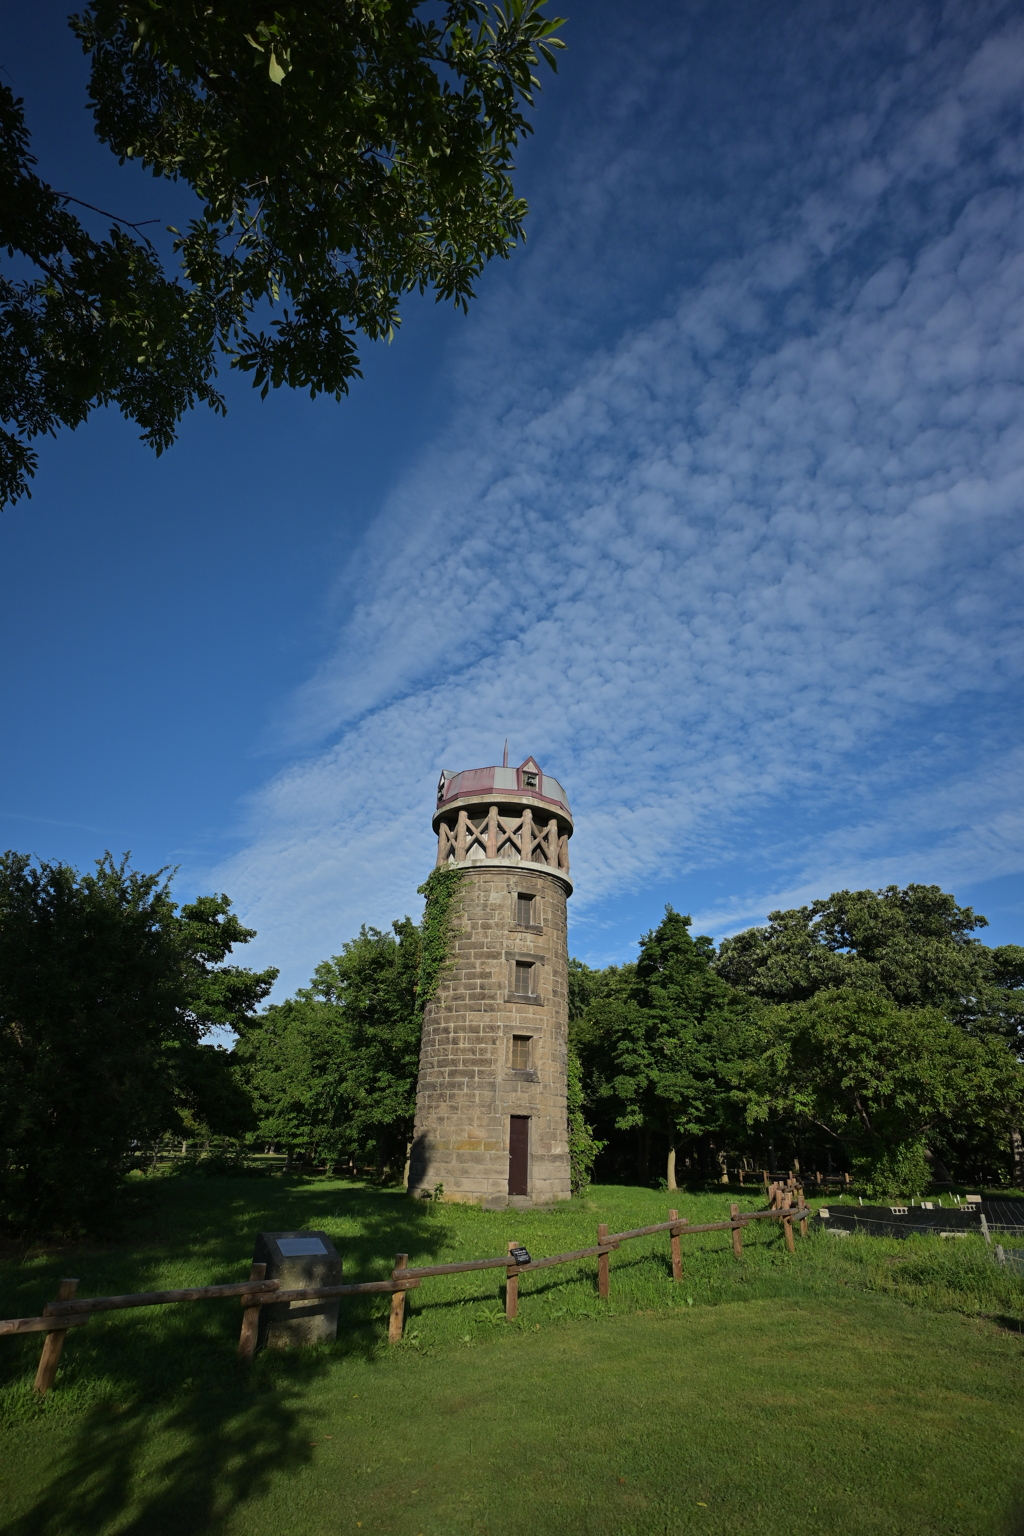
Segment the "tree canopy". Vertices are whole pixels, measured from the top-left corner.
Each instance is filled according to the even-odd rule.
[[[245,1023],[235,1052],[254,1104],[260,1135],[314,1159],[333,1159],[345,1154],[401,1174],[413,1122],[422,1019],[417,990],[420,962],[420,930],[407,918],[394,923],[391,934],[364,925],[356,939],[344,945],[342,953],[318,965],[309,987]]]
[[[269,991],[277,971],[253,972],[221,964],[233,946],[254,936],[231,913],[227,897],[207,897],[178,910],[162,872],[144,875],[106,856],[85,876],[66,865],[41,863],[12,852],[0,856],[0,1156],[0,1220],[15,1231],[47,1236],[84,1230],[103,1213],[138,1141],[181,1127],[183,1113],[232,1134],[247,1128],[251,1111],[232,1078],[228,1055],[200,1042],[214,1023],[238,1028]]]
[[[839,987],[824,989],[806,1001],[769,1008],[752,1025],[749,1053],[738,1076],[751,1125],[774,1118],[822,1132],[840,1154],[846,1153],[860,1185],[874,1195],[920,1194],[932,1176],[925,1155],[935,1138],[946,1151],[950,1131],[959,1125],[1002,1126],[1005,1134],[1020,1122],[1024,1101],[1024,1069],[999,1036],[974,1036],[936,1008],[901,1008],[881,991]]]
[[[570,1034],[583,1066],[584,1108],[604,1142],[598,1174],[649,1178],[651,1145],[667,1157],[666,1181],[672,1188],[678,1154],[690,1174],[719,1175],[723,1163],[745,1160],[773,1167],[791,1158],[855,1171],[864,1188],[909,1193],[941,1169],[972,1177],[1023,1179],[1024,948],[1012,945],[988,948],[974,935],[987,921],[934,885],[872,891],[839,891],[804,908],[770,913],[768,924],[721,941],[691,937],[689,920],[667,907],[664,922],[641,939],[637,963],[595,972],[575,961],[570,966]]]
[[[769,913],[769,926],[751,929],[722,941],[714,967],[721,976],[768,1002],[786,1003],[805,1000],[828,988],[848,988],[879,993],[902,1007],[932,1007],[946,1010],[966,1026],[998,1029],[1013,1037],[1023,1028],[1024,947],[1009,945],[990,950],[973,935],[988,922],[936,886],[912,884],[902,889],[893,885],[878,891],[839,891],[806,907]]]
[[[595,971],[575,959],[569,965],[568,1135],[573,1190],[584,1189],[591,1175],[645,1182],[720,1178],[725,1166],[825,1166],[852,1171],[862,1189],[878,1195],[916,1193],[932,1176],[1024,1184],[1024,1050],[1021,1033],[1024,949],[983,946],[974,935],[986,922],[936,886],[834,893],[716,945],[673,908],[640,940],[636,962]],[[276,974],[230,964],[232,948],[252,938],[221,894],[176,907],[162,873],[142,875],[106,856],[89,875],[10,853],[0,858],[0,1222],[19,1232],[72,1234],[96,1224],[136,1147],[169,1131],[194,1135],[197,1127],[238,1138],[240,1150],[260,1137],[311,1163],[350,1162],[387,1180],[401,1177],[412,1132],[423,1009],[447,960],[461,874],[439,870],[422,889],[428,898],[424,922],[396,921],[388,933],[366,925],[291,998],[262,1008]],[[238,1042],[230,1054],[201,1043],[213,1027],[233,1029]]]
[[[118,218],[104,240],[95,237],[72,206],[86,206],[36,175],[20,98],[0,85],[0,243],[14,263],[0,283],[0,482],[0,506],[23,494],[37,463],[31,439],[84,421],[95,407],[114,402],[159,454],[173,442],[181,416],[198,402],[225,410],[214,381],[220,357],[251,376],[262,392],[285,385],[340,398],[360,370],[356,338],[391,338],[404,294],[428,291],[465,309],[487,261],[508,255],[523,235],[526,204],[513,189],[514,149],[528,132],[540,60],[555,68],[561,19],[544,16],[543,0],[457,0],[431,7],[422,0],[328,0],[318,5],[196,4],[191,0],[94,0],[70,22],[91,62],[89,102],[97,135],[122,161],[135,160],[156,176],[188,184],[198,199],[197,213],[184,230],[171,229],[179,270],[172,271],[139,226]]]
[[[588,978],[576,967],[573,985],[579,1000],[572,1032],[589,1089],[588,1108],[597,1112],[602,1135],[611,1140],[611,1131],[636,1133],[638,1177],[647,1181],[652,1137],[657,1135],[667,1147],[667,1184],[676,1188],[676,1150],[679,1140],[705,1137],[718,1131],[734,1116],[729,1069],[741,1041],[746,1010],[743,995],[715,973],[713,940],[690,935],[691,919],[668,906],[662,924],[642,937],[637,965]]]

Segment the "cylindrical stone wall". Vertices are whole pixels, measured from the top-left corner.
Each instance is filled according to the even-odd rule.
[[[569,882],[537,863],[489,861],[485,867],[465,866],[453,919],[452,961],[424,1015],[415,1125],[409,1171],[409,1192],[424,1195],[443,1185],[443,1198],[495,1207],[543,1204],[570,1197],[566,1096],[568,1015],[567,898]],[[522,922],[523,898],[532,898],[529,922]]]

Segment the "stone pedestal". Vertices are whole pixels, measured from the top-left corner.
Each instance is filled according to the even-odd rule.
[[[282,1290],[314,1286],[340,1285],[342,1281],[342,1261],[328,1235],[321,1231],[293,1231],[258,1234],[252,1262],[266,1264],[265,1279],[279,1279]],[[284,1349],[317,1343],[333,1342],[336,1338],[339,1307],[338,1299],[313,1299],[263,1305],[260,1311],[258,1342],[260,1347]]]

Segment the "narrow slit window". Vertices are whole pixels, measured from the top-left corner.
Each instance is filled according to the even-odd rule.
[[[533,925],[536,921],[535,914],[535,899],[533,895],[521,893],[517,895],[517,923],[521,925]]]
[[[534,971],[535,967],[533,963],[516,961],[515,966],[515,990],[516,994],[531,996],[535,995]]]
[[[530,1036],[512,1036],[512,1045],[511,1065],[513,1070],[528,1070],[530,1066]]]

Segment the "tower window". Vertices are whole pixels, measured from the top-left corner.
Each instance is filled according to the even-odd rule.
[[[532,925],[537,921],[534,914],[535,906],[535,897],[529,894],[519,893],[517,897],[516,918],[517,923],[521,925]]]
[[[515,961],[515,992],[520,995],[535,996],[535,986],[534,977],[535,965],[530,962]]]
[[[530,1037],[526,1036],[514,1035],[512,1039],[511,1066],[512,1070],[528,1070],[530,1066]]]
[[[535,772],[529,771],[524,771],[522,775],[523,786],[527,788],[538,788],[538,776]]]

